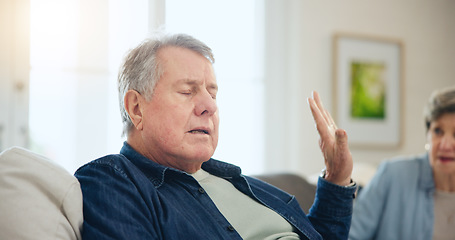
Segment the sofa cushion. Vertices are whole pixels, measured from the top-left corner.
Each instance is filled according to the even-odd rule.
[[[45,157],[19,147],[13,147],[0,153],[0,194],[1,198],[0,203],[0,239],[81,239],[80,232],[83,220],[82,209],[82,195],[79,183],[76,178],[63,168]]]

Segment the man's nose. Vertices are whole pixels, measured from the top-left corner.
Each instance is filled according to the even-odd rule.
[[[196,100],[195,107],[195,114],[199,116],[205,115],[205,114],[209,116],[213,115],[217,110],[217,106],[216,101],[211,94],[207,91],[204,91],[199,93],[195,100]]]

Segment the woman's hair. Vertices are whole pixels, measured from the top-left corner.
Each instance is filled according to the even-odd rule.
[[[188,49],[200,54],[208,59],[213,65],[214,61],[214,57],[212,51],[207,45],[191,36],[184,34],[177,34],[169,35],[161,33],[152,38],[147,39],[138,46],[127,53],[118,76],[118,85],[120,109],[123,125],[123,135],[127,135],[133,125],[124,105],[124,96],[128,90],[134,90],[138,92],[148,100],[150,100],[157,82],[161,77],[164,70],[160,64],[160,60],[157,55],[160,49],[172,46]]]
[[[428,132],[431,122],[436,120],[444,114],[449,113],[455,113],[455,86],[450,87],[434,91],[430,97],[425,107],[424,111],[424,115],[426,128]]]

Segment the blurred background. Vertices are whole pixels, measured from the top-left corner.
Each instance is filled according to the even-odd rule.
[[[329,0],[238,0],[220,1],[198,0],[0,0],[0,151],[12,146],[21,146],[44,155],[60,164],[72,173],[81,165],[106,154],[118,153],[124,140],[121,136],[122,127],[119,113],[116,78],[123,57],[127,51],[158,30],[188,33],[208,44],[214,51],[216,60],[214,66],[220,90],[217,100],[220,110],[220,140],[214,157],[240,166],[247,175],[269,172],[293,172],[303,176],[312,176],[323,168],[323,161],[318,144],[318,137],[306,100],[314,89],[319,92],[329,110],[334,111],[333,46],[332,42],[335,34],[346,33],[394,39],[402,43],[402,82],[400,109],[400,144],[391,147],[369,146],[351,148],[355,163],[355,174],[366,171],[362,166],[376,166],[387,157],[424,152],[425,132],[422,110],[425,102],[433,90],[455,84],[455,0],[360,1],[356,0],[333,1]]]

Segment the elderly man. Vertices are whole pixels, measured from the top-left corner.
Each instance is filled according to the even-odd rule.
[[[211,49],[197,39],[183,34],[161,36],[144,42],[128,54],[119,75],[119,92],[124,129],[127,139],[119,154],[102,157],[81,167],[75,174],[81,185],[84,203],[84,222],[82,235],[84,239],[287,239],[346,239],[350,225],[355,184],[351,181],[352,158],[347,145],[347,136],[344,130],[337,129],[329,113],[324,109],[317,93],[308,100],[320,137],[320,144],[327,171],[319,180],[315,202],[307,216],[292,196],[257,179],[242,175],[239,167],[211,158],[217,146],[219,121],[216,99],[218,88],[212,65],[214,61]]]

